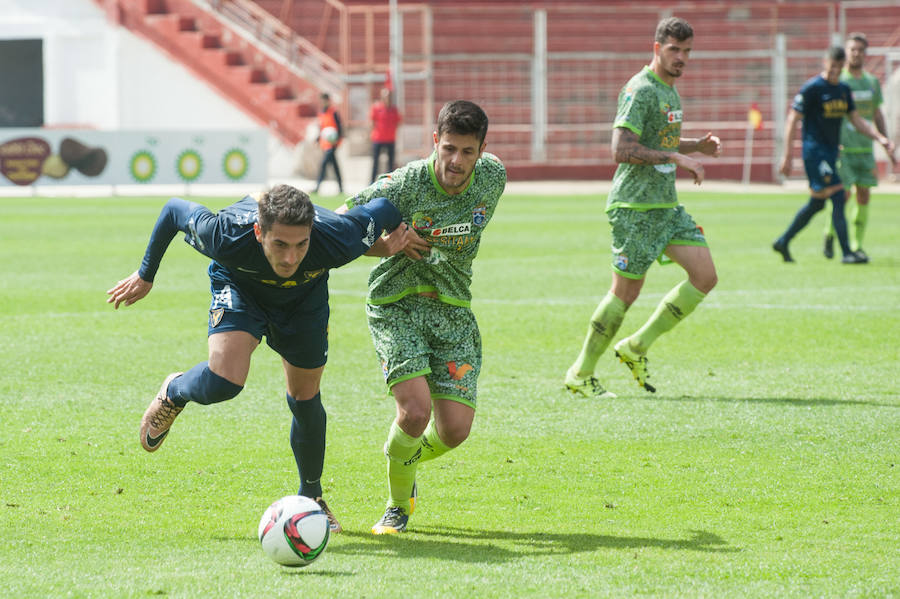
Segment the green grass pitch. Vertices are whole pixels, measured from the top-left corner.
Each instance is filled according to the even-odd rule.
[[[5,198],[0,200],[0,591],[3,597],[624,597],[900,597],[900,235],[900,198],[875,190],[865,248],[873,260],[868,266],[844,265],[821,257],[821,214],[791,245],[797,264],[784,265],[769,245],[805,199],[803,194],[682,193],[681,200],[706,231],[719,272],[719,285],[693,315],[654,345],[648,357],[656,395],[643,392],[609,353],[600,359],[597,376],[620,397],[602,402],[571,396],[562,389],[562,375],[579,350],[590,314],[610,284],[609,232],[601,196],[505,196],[486,234],[475,266],[473,306],[482,330],[485,357],[475,427],[465,445],[419,470],[420,501],[407,534],[382,539],[367,532],[382,511],[387,489],[382,445],[394,411],[368,338],[363,301],[371,259],[364,258],[331,274],[330,360],[323,381],[323,399],[329,414],[326,497],[345,527],[315,564],[302,570],[283,569],[266,558],[255,537],[258,520],[270,501],[297,490],[280,359],[264,345],[257,350],[246,389],[237,399],[212,407],[188,405],[161,451],[147,455],[138,444],[139,419],[166,374],[206,359],[207,260],[176,237],[149,296],[134,306],[115,311],[105,303],[105,290],[136,269],[164,198]],[[678,266],[653,266],[642,295],[627,315],[619,336],[635,331],[665,292],[684,277]],[[200,200],[220,208],[235,198]]]

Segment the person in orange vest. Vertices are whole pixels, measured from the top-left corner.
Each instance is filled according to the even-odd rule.
[[[318,116],[319,132],[317,141],[324,152],[314,192],[318,194],[320,186],[325,176],[326,168],[329,163],[333,166],[339,189],[339,193],[343,193],[342,179],[335,152],[343,137],[343,132],[339,114],[331,104],[329,94],[323,92],[320,97],[322,106]]]

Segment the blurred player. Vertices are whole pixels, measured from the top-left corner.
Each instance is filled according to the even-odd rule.
[[[169,374],[141,420],[140,441],[145,451],[156,451],[166,439],[173,421],[190,401],[207,405],[235,398],[244,387],[250,367],[251,356],[265,334],[269,346],[281,356],[287,385],[287,403],[293,415],[290,438],[301,481],[299,494],[316,499],[328,515],[333,532],[342,529],[322,498],[321,478],[325,451],[326,414],[321,402],[319,386],[327,355],[328,293],[328,270],[343,265],[368,251],[384,229],[393,230],[400,222],[400,214],[390,202],[379,198],[342,216],[313,205],[305,193],[287,185],[280,185],[257,197],[248,196],[215,214],[201,205],[175,197],[165,204],[156,223],[139,270],[110,289],[108,303],[131,305],[149,294],[164,252],[178,232],[185,232],[185,242],[212,259],[208,269],[212,295],[208,326],[209,359],[184,372]],[[381,251],[394,251],[400,248],[381,241]]]
[[[822,72],[805,83],[795,97],[785,125],[786,130],[785,149],[779,171],[786,177],[791,174],[793,145],[797,121],[802,120],[803,160],[810,187],[810,199],[797,213],[786,231],[774,241],[772,247],[787,262],[794,262],[789,250],[789,243],[809,222],[812,216],[824,208],[826,199],[830,198],[832,203],[832,224],[843,254],[842,262],[846,264],[859,264],[867,262],[865,256],[852,251],[849,245],[844,211],[845,197],[844,186],[836,165],[839,148],[842,121],[846,118],[862,134],[881,143],[892,157],[894,144],[862,118],[857,110],[850,88],[839,80],[846,57],[845,49],[833,46],[824,57]]]
[[[841,149],[838,164],[838,172],[848,194],[852,193],[852,187],[856,185],[856,200],[849,208],[848,239],[851,250],[868,262],[868,257],[861,247],[867,224],[871,188],[877,185],[877,172],[872,139],[858,132],[845,117],[841,130]],[[846,41],[847,67],[841,71],[840,80],[849,86],[858,112],[868,122],[873,123],[878,132],[887,138],[887,128],[881,108],[883,98],[879,79],[863,69],[868,42],[864,33],[851,33]],[[834,230],[829,217],[825,231],[824,254],[829,260],[834,254]]]
[[[372,527],[373,534],[395,534],[405,530],[414,506],[417,462],[433,459],[460,445],[468,436],[475,415],[477,382],[481,367],[481,341],[476,319],[470,308],[472,264],[479,248],[481,236],[493,214],[506,184],[506,170],[497,157],[484,152],[488,120],[481,108],[471,102],[458,100],[446,103],[438,114],[437,130],[433,135],[435,151],[429,158],[412,162],[383,177],[346,203],[348,207],[365,206],[381,196],[391,201],[400,211],[406,224],[416,233],[404,251],[382,261],[370,273],[367,306],[368,323],[386,381],[395,398],[397,414],[384,447],[388,466],[389,497],[383,517]]]
[[[594,312],[581,352],[566,374],[565,385],[570,391],[590,397],[616,397],[603,387],[594,375],[596,363],[616,334],[628,309],[638,297],[652,262],[665,255],[686,270],[688,278],[666,294],[649,319],[639,330],[615,344],[616,355],[630,370],[640,386],[651,392],[656,390],[648,382],[646,352],[657,337],[672,328],[692,312],[717,283],[717,275],[704,235],[677,200],[675,184],[677,166],[692,172],[696,184],[703,183],[704,166],[684,154],[695,152],[718,157],[721,148],[720,139],[709,133],[698,139],[681,139],[682,110],[680,96],[673,85],[689,61],[693,40],[693,29],[684,19],[672,17],[661,20],[656,29],[653,62],[630,79],[620,93],[610,148],[618,165],[608,198],[606,211],[612,228],[612,286]]]

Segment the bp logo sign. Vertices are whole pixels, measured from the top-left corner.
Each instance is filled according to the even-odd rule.
[[[232,148],[226,152],[223,158],[223,171],[228,178],[235,181],[242,179],[246,174],[249,168],[249,160],[247,155],[242,149],[236,148]]]
[[[202,173],[203,167],[203,161],[201,155],[195,150],[189,149],[182,152],[179,156],[176,162],[176,170],[181,179],[187,182],[192,182],[199,178]]]
[[[157,172],[157,162],[154,156],[151,152],[144,150],[140,150],[133,155],[130,161],[129,167],[131,175],[135,181],[142,183],[146,183],[152,180]]]

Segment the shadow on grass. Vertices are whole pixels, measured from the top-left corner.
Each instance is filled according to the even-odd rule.
[[[417,528],[401,535],[373,536],[367,533],[345,531],[341,536],[367,538],[367,542],[343,542],[329,549],[335,553],[371,555],[379,545],[382,552],[399,557],[421,557],[463,562],[500,563],[524,557],[567,554],[596,551],[601,549],[624,550],[655,548],[670,550],[727,553],[740,552],[739,548],[730,547],[720,536],[704,531],[691,531],[692,537],[685,539],[673,539],[601,535],[585,533],[555,534],[484,530],[444,526]]]
[[[830,398],[814,398],[766,397],[733,397],[711,396],[694,396],[686,395],[676,396],[654,395],[647,395],[625,396],[620,394],[620,398],[630,401],[641,399],[649,401],[663,401],[678,402],[701,401],[729,403],[767,404],[803,407],[850,406],[860,406],[879,407],[900,409],[900,404],[885,403],[874,401],[838,399]]]

